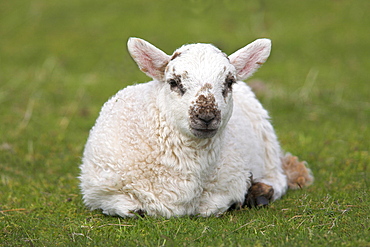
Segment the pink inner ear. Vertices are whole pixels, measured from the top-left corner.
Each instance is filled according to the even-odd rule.
[[[271,45],[271,41],[267,39],[259,39],[244,47],[240,49],[231,55],[229,57],[231,62],[234,66],[236,68],[237,76],[239,80],[244,80],[251,76],[266,60],[270,53]]]
[[[147,42],[143,40],[135,38],[131,38],[128,43],[129,52],[138,65],[141,70],[149,76],[153,78],[153,79],[162,80],[164,72],[169,60],[169,56],[159,49]]]
[[[238,73],[238,74],[245,75],[251,75],[267,60],[263,58],[263,56],[261,57],[262,54],[264,49],[263,47],[259,47],[259,49],[254,51],[254,53],[247,55],[251,55],[247,58],[247,61],[244,66]]]
[[[151,74],[155,73],[155,69],[153,65],[152,60],[148,54],[144,52],[137,55],[140,55],[136,57],[137,61],[138,64],[140,68],[144,73],[148,73]]]

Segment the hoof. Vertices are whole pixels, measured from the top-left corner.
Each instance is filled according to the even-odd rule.
[[[138,217],[144,218],[146,213],[144,210],[140,209],[136,210],[131,212],[136,215]]]
[[[274,192],[273,187],[263,183],[257,182],[258,183],[253,183],[251,187],[249,189],[244,202],[243,206],[246,206],[250,208],[255,207],[264,207],[268,205],[272,198]]]
[[[269,204],[269,200],[264,196],[258,196],[256,199],[256,207],[260,207],[267,206]]]

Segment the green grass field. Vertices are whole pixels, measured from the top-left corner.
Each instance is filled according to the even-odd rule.
[[[35,1],[0,1],[0,246],[370,246],[369,154],[370,92],[369,80],[370,60],[370,4],[369,0],[347,1],[275,1],[271,0],[259,1],[224,0],[184,1],[99,1],[95,0]],[[90,212],[83,205],[78,185],[79,166],[85,141],[103,103],[120,89],[130,84],[149,81],[127,54],[126,43],[130,36],[142,37],[168,53],[185,43],[205,42],[214,44],[229,54],[257,38],[267,37],[273,40],[272,54],[268,61],[247,83],[262,82],[264,86],[255,92],[269,111],[283,148],[308,162],[315,175],[315,183],[307,189],[291,191],[267,208],[229,212],[219,218],[202,218],[190,217],[169,219],[153,218],[126,219],[106,216],[99,211]]]

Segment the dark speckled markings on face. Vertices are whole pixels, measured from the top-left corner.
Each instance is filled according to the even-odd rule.
[[[201,88],[199,91],[199,92],[208,91],[206,90],[211,89],[214,87],[209,83],[205,83]]]
[[[190,126],[192,133],[196,136],[200,138],[208,138],[212,137],[216,134],[221,122],[221,112],[218,108],[214,95],[210,93],[205,95],[201,94],[197,97],[196,101],[192,103],[191,107],[189,108]],[[208,84],[207,86],[206,84],[202,87],[209,87],[213,85]]]
[[[170,89],[175,92],[176,92],[181,96],[185,94],[186,90],[186,89],[183,85],[181,79],[181,75],[173,74],[171,78],[167,81],[170,86]]]
[[[170,60],[172,61],[173,60],[182,54],[180,53],[182,52],[175,52],[172,56]]]
[[[188,77],[188,72],[186,71],[184,71],[181,76],[183,77],[181,78],[185,79],[183,80],[188,79],[189,75]]]
[[[226,98],[229,93],[232,92],[232,85],[236,82],[235,77],[230,73],[232,72],[229,72],[225,80],[224,84],[224,88],[222,92],[223,97]]]

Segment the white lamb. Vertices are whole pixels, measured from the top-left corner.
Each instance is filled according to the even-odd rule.
[[[105,103],[86,143],[80,177],[84,203],[91,209],[102,209],[104,214],[128,217],[142,214],[165,217],[191,215],[209,216],[221,214],[233,206],[253,206],[264,205],[281,197],[286,191],[289,183],[290,187],[302,187],[310,184],[313,180],[310,170],[293,156],[283,155],[267,113],[261,105],[249,87],[242,81],[249,77],[263,64],[270,54],[271,42],[267,39],[259,39],[228,56],[210,44],[195,44],[185,45],[177,49],[171,57],[147,42],[137,38],[130,38],[128,42],[128,50],[142,71],[155,80],[146,83],[130,86],[120,91]]]

